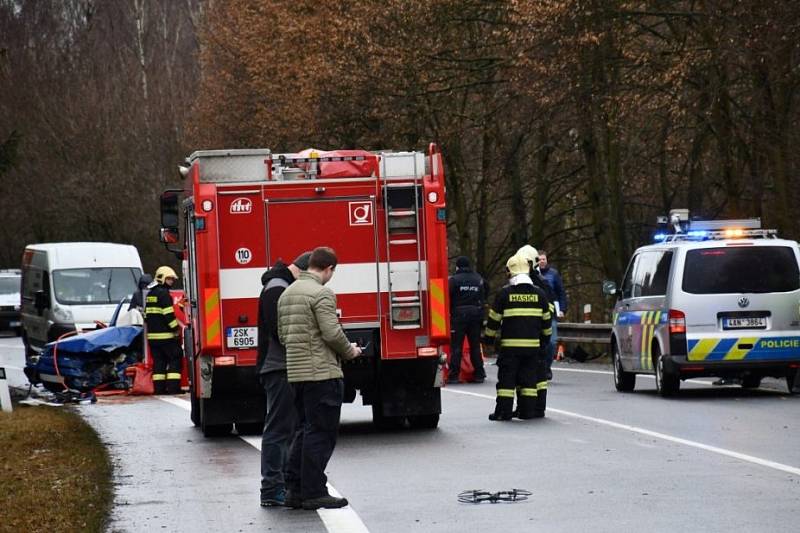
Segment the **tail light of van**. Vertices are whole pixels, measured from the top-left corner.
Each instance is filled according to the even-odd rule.
[[[681,310],[670,309],[668,313],[669,327],[669,331],[670,335],[679,334],[686,334],[686,326],[685,315]]]

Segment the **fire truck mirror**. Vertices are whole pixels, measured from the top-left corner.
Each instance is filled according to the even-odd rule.
[[[178,230],[175,228],[161,228],[160,233],[160,241],[165,244],[173,244],[178,243],[179,237]]]
[[[173,230],[174,228],[176,235],[179,225],[179,197],[177,191],[165,191],[161,196],[160,200],[161,222],[162,228]],[[176,242],[178,241],[163,241],[163,231],[162,234],[162,242]]]

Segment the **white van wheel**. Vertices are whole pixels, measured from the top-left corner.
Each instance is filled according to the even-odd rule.
[[[618,347],[615,340],[612,344],[612,358],[615,389],[620,392],[630,392],[634,390],[635,386],[636,374],[631,372],[627,372],[623,369]]]
[[[664,358],[661,354],[657,345],[654,345],[652,350],[653,358],[653,362],[655,369],[656,388],[659,395],[663,397],[668,397],[677,393],[680,387],[680,381],[676,375],[666,371],[664,367]]]

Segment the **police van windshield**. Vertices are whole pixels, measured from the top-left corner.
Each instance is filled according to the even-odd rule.
[[[6,276],[4,277],[0,277],[0,295],[17,294],[20,292],[20,277],[16,276]]]
[[[696,294],[749,293],[789,292],[800,288],[800,275],[794,249],[784,246],[749,246],[745,247],[727,247],[699,249],[687,251],[682,286],[684,292]]]
[[[94,304],[115,304],[124,297],[134,292],[137,287],[137,280],[141,273],[138,269],[121,267],[120,268],[92,268],[59,270],[53,271],[53,286],[55,298],[59,303],[67,305]]]

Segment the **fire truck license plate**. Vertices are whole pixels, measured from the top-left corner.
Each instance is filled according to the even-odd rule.
[[[232,327],[230,328],[226,328],[226,343],[228,348],[243,349],[248,349],[257,347],[257,327]]]

